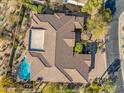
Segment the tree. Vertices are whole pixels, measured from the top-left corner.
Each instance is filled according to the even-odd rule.
[[[114,93],[116,88],[115,84],[112,80],[108,79],[102,81],[101,82],[98,78],[97,81],[95,80],[84,87],[84,92],[87,93]]]
[[[112,20],[112,13],[110,9],[108,8],[106,9],[104,9],[102,14],[103,18],[104,21],[107,22],[111,22]]]
[[[2,84],[2,77],[0,77],[0,93],[6,93],[6,92],[3,85]]]
[[[94,14],[94,11],[100,8],[101,8],[103,1],[104,0],[89,0],[87,4],[83,7],[82,7],[81,11],[84,12],[86,12],[91,15]]]
[[[43,11],[43,6],[39,5],[38,5],[37,9],[39,14],[40,13]]]
[[[18,2],[24,5],[25,4],[32,4],[32,1],[30,0],[18,0]]]
[[[94,82],[93,80],[93,82],[89,84],[86,86],[85,85],[84,92],[87,93],[98,93],[99,91],[102,87],[101,85],[97,84],[97,82]]]
[[[105,81],[105,82],[103,86],[101,91],[105,93],[114,93],[116,88],[115,84],[112,80],[109,80]]]
[[[94,41],[101,39],[106,35],[108,31],[108,27],[106,22],[104,22],[101,15],[97,15],[96,17],[92,19],[93,18],[89,18],[86,23],[87,31],[90,31],[92,35],[91,40]]]
[[[32,1],[30,0],[19,0],[19,4],[20,3],[25,7],[30,10],[34,13],[37,14],[37,13],[41,13],[43,9],[44,8],[40,5],[34,5]]]
[[[3,78],[2,76],[1,85],[4,87],[13,87],[14,85],[14,84],[11,77],[9,76],[4,76]]]
[[[37,5],[33,5],[31,8],[31,11],[36,14],[39,13],[41,13],[43,8],[41,5],[35,6]]]
[[[54,84],[56,83],[49,83],[45,88],[43,91],[43,93],[73,93],[72,90],[74,89],[68,88],[69,87],[65,84],[62,84],[58,83]]]

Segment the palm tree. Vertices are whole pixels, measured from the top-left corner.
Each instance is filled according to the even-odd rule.
[[[106,80],[103,86],[102,87],[101,91],[105,93],[114,93],[116,88],[115,83],[111,80]]]
[[[30,0],[18,0],[19,3],[23,4],[27,4],[28,3],[32,4],[32,1]]]
[[[91,40],[94,41],[101,39],[106,35],[108,31],[108,27],[106,21],[105,23],[100,15],[98,16],[96,16],[96,17],[92,19],[90,18],[88,19],[86,24],[87,28],[87,30],[91,32],[92,35]]]
[[[32,12],[38,14],[36,13],[41,13],[43,8],[41,5],[34,5],[32,1],[30,0],[18,0],[20,4],[21,4],[28,9],[32,11]]]
[[[35,6],[37,5],[32,5],[31,11],[36,14],[38,13],[42,13],[41,12],[43,8],[41,5]]]
[[[108,22],[108,23],[112,21],[112,11],[108,8],[106,9],[104,9],[102,13],[103,19],[104,21]]]
[[[74,89],[68,88],[69,87],[65,84],[53,83],[49,83],[45,88],[43,91],[43,93],[73,93],[72,90]]]
[[[4,76],[3,78],[2,76],[1,85],[1,86],[6,87],[13,87],[14,85],[14,84],[11,77],[9,76]]]
[[[84,87],[84,92],[87,93],[114,93],[116,88],[115,84],[112,80],[108,79],[100,81],[98,78],[97,80],[95,80],[89,84]]]
[[[93,80],[93,82],[85,86],[84,91],[86,93],[98,93],[99,91],[100,89],[101,91],[102,86],[98,84],[96,83],[98,82],[94,82]]]
[[[102,4],[102,0],[89,0],[87,4],[86,2],[86,5],[83,7],[82,7],[81,11],[84,12],[86,12],[91,15],[96,14],[94,13],[97,9],[98,11],[100,7],[101,9]]]

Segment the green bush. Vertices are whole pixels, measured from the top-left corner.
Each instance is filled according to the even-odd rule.
[[[73,93],[73,89],[68,87],[66,84],[60,84],[58,83],[54,84],[56,83],[52,84],[54,83],[50,83],[44,88],[43,93]]]
[[[99,15],[96,15],[94,19],[90,18],[88,18],[86,23],[87,31],[90,31],[92,35],[91,40],[93,41],[100,40],[105,37],[105,36],[108,32],[108,24],[104,21],[103,20],[103,16]]]
[[[75,46],[74,51],[78,53],[82,53],[83,47],[83,46],[81,42],[77,42]]]
[[[19,0],[20,5],[21,4],[29,10],[30,10],[34,13],[37,14],[38,13],[42,13],[43,9],[43,6],[42,5],[38,5],[38,6],[34,4],[33,4],[32,0]]]
[[[94,10],[101,8],[103,1],[104,0],[89,0],[87,4],[83,7],[82,6],[81,12],[87,12],[88,14],[92,14]]]
[[[103,16],[103,20],[106,22],[108,22],[108,23],[112,21],[112,14],[110,9],[108,8],[104,10],[102,16]]]

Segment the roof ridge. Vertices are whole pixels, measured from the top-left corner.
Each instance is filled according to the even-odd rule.
[[[38,57],[40,61],[45,65],[43,66],[50,67],[52,66],[47,62],[47,60],[40,54],[41,55],[37,55],[40,53],[34,53],[30,52],[31,55],[35,57]]]
[[[81,65],[80,63],[76,69],[83,78],[88,82],[88,76],[90,74],[87,74],[87,76],[84,76],[84,74],[89,73],[89,66],[85,63],[86,62],[81,62]],[[87,73],[85,68],[85,73],[81,71],[81,67],[84,71],[84,67],[83,69],[82,64],[83,63],[83,65],[84,65],[88,67],[87,71]]]
[[[37,25],[39,21],[40,23],[40,20],[37,15],[39,14],[31,14],[34,16],[32,16],[36,23],[37,21]],[[35,19],[36,19],[37,20],[35,20]]]
[[[55,13],[54,14],[57,19],[60,19],[60,16]]]
[[[58,30],[62,28],[64,26],[69,22],[72,21],[73,18],[72,18],[69,20],[58,29]]]
[[[86,81],[87,83],[88,81],[88,76],[87,78],[83,75],[79,69],[76,69],[76,70]]]
[[[70,81],[73,81],[72,77],[64,70],[65,69],[61,67],[56,65],[55,63],[55,65],[60,72]]]

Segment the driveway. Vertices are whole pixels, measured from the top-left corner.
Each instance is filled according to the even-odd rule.
[[[119,48],[118,33],[118,20],[119,16],[124,10],[124,0],[116,0],[116,12],[113,18],[113,21],[110,23],[109,40],[106,44],[106,48],[107,62],[108,67],[109,66],[115,58],[119,57]],[[120,70],[118,74],[119,80],[118,78],[117,84],[117,88],[116,93],[124,93],[124,86],[122,76],[122,71]]]

